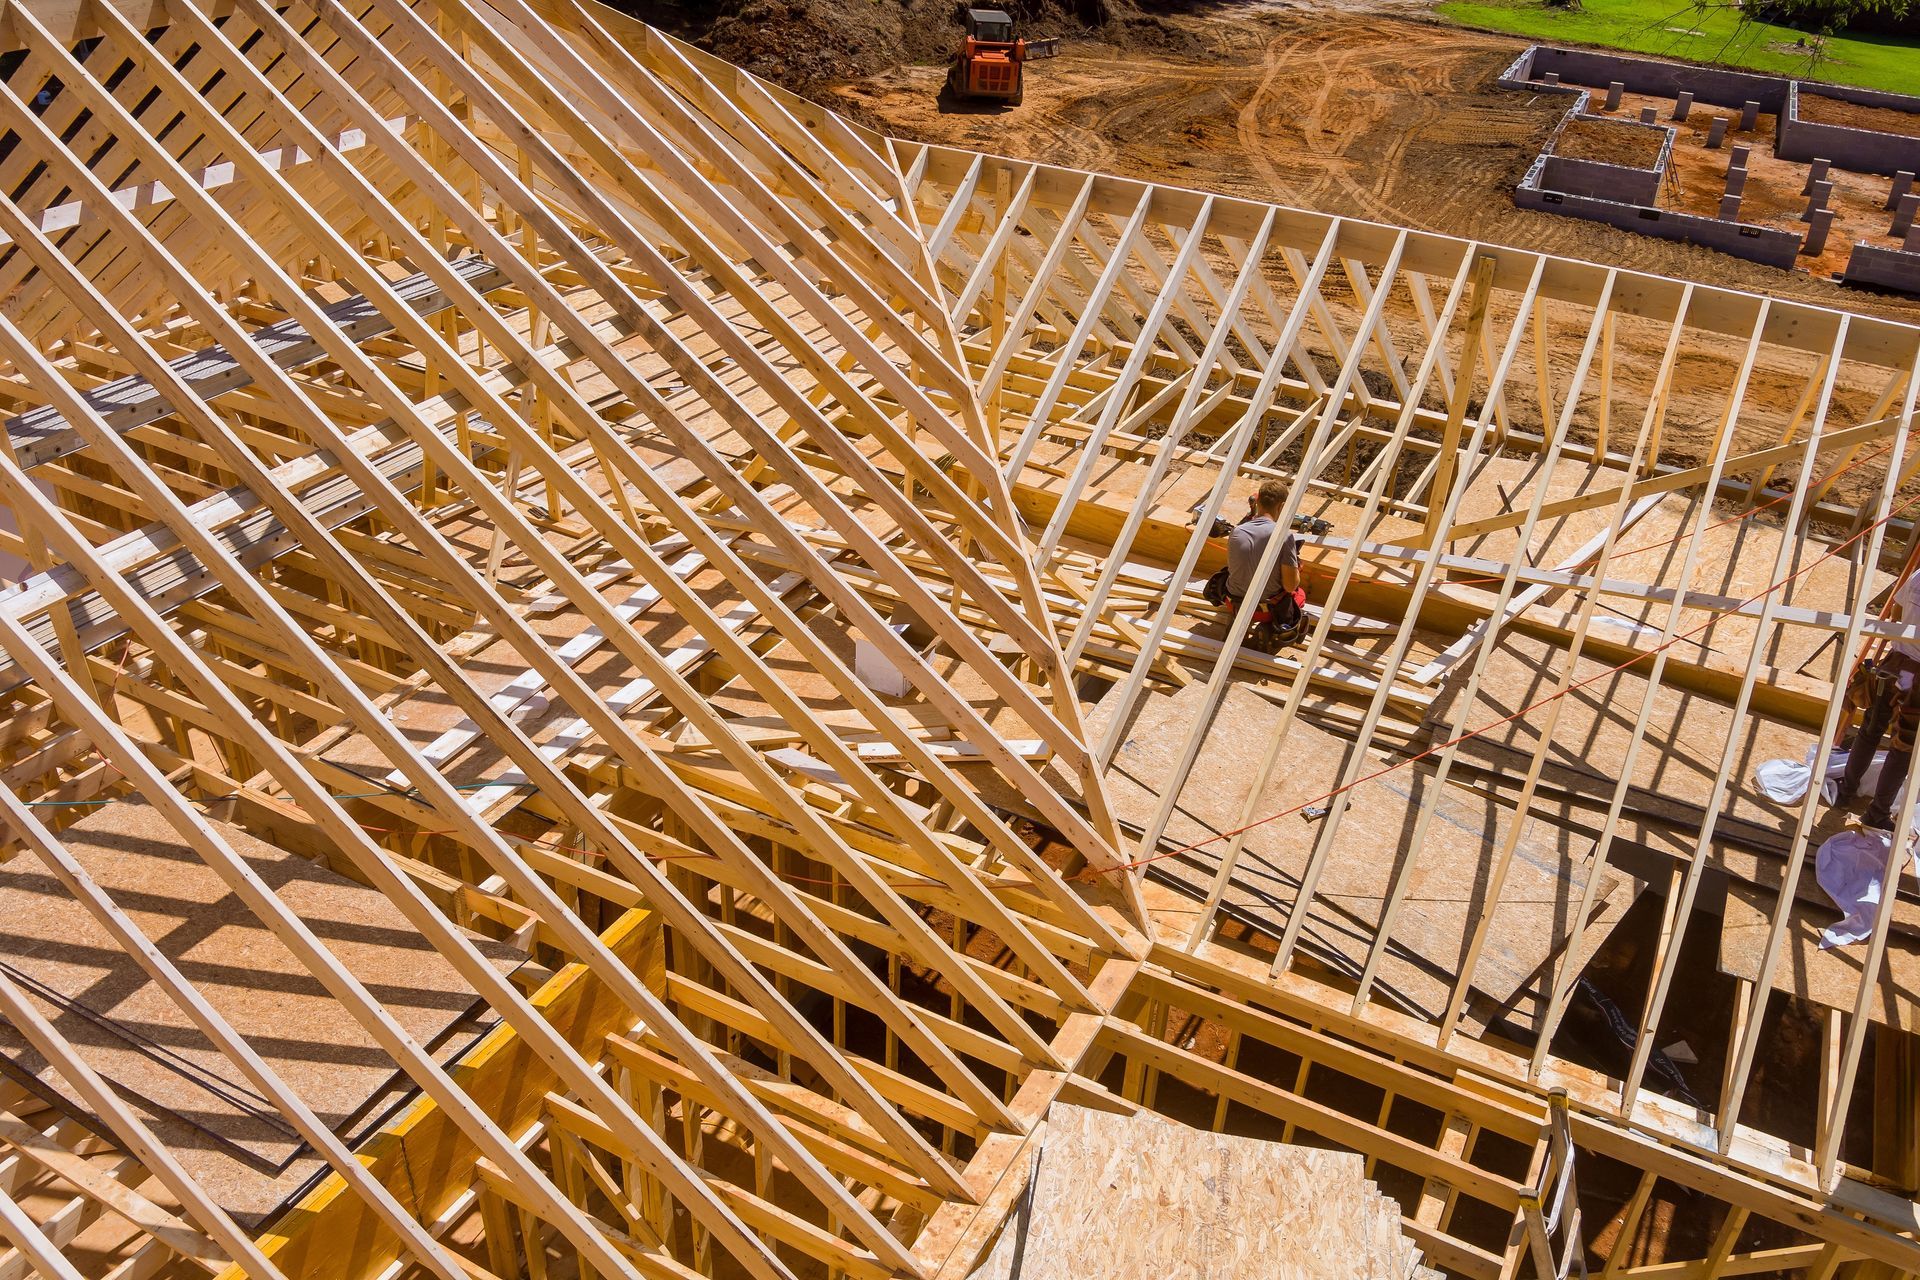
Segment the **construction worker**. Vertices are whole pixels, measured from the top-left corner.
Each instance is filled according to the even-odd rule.
[[[1894,639],[1880,659],[1861,663],[1849,680],[1845,694],[1850,708],[1862,717],[1850,746],[1850,754],[1838,788],[1837,807],[1850,807],[1858,802],[1861,783],[1889,729],[1893,737],[1870,801],[1861,816],[1862,826],[1888,831],[1893,823],[1892,808],[1911,769],[1916,738],[1920,733],[1920,697],[1915,696],[1916,683],[1920,681],[1920,639]],[[1894,592],[1891,621],[1920,623],[1920,573],[1908,577]]]
[[[1248,514],[1238,525],[1230,526],[1218,520],[1213,535],[1227,538],[1227,567],[1207,583],[1206,598],[1233,613],[1250,599],[1260,602],[1261,613],[1256,615],[1256,647],[1266,647],[1269,642],[1288,643],[1297,638],[1305,618],[1299,541],[1291,531],[1280,533],[1277,522],[1289,496],[1286,484],[1270,478],[1248,500]],[[1283,538],[1267,582],[1261,585],[1253,580],[1275,534]]]

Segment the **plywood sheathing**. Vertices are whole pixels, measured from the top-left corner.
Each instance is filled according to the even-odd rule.
[[[1030,1187],[972,1280],[1186,1280],[1438,1280],[1400,1229],[1398,1207],[1364,1176],[1362,1159],[1346,1153],[1197,1130],[1143,1110],[1127,1115],[1056,1102],[1047,1114]]]
[[[1609,664],[1583,658],[1574,665],[1574,690],[1561,699],[1550,743],[1540,741],[1548,707],[1526,711],[1550,695],[1564,657],[1553,646],[1530,637],[1512,636],[1497,645],[1466,725],[1483,731],[1458,745],[1459,756],[1484,770],[1483,785],[1508,790],[1536,752],[1543,756],[1544,794],[1535,798],[1534,810],[1573,828],[1596,831],[1623,773],[1633,728],[1648,687],[1638,668],[1614,672]],[[1735,726],[1726,706],[1703,696],[1663,685],[1656,692],[1628,787],[1621,838],[1673,857],[1685,857],[1708,816],[1706,810],[1721,755]],[[1716,840],[1766,852],[1784,854],[1799,810],[1766,797],[1754,781],[1754,768],[1770,759],[1801,760],[1810,744],[1806,731],[1751,717],[1740,724],[1725,797],[1717,812]],[[1444,688],[1434,707],[1435,719],[1451,714],[1460,695],[1457,680]]]
[[[1804,902],[1795,903],[1787,928],[1785,954],[1771,976],[1773,989],[1828,1009],[1853,1010],[1862,977],[1863,956],[1859,947],[1821,948],[1823,931],[1841,916],[1829,903],[1814,905]],[[1777,896],[1749,883],[1732,882],[1726,890],[1718,954],[1719,967],[1726,974],[1749,981],[1758,981],[1760,965],[1778,906]],[[1897,924],[1865,1013],[1876,1023],[1912,1033],[1920,1022],[1920,935]]]
[[[1385,900],[1396,876],[1412,875],[1379,981],[1396,1003],[1425,1016],[1438,1016],[1458,975],[1471,922],[1492,913],[1493,933],[1473,977],[1477,1020],[1506,1016],[1526,1026],[1537,1014],[1544,969],[1573,935],[1583,953],[1598,945],[1634,899],[1639,883],[1619,871],[1608,871],[1591,916],[1576,929],[1568,917],[1578,904],[1592,841],[1524,815],[1520,853],[1496,904],[1485,900],[1487,868],[1514,816],[1497,803],[1461,791],[1434,795],[1428,771],[1412,768],[1356,787],[1304,934],[1311,956],[1337,973],[1356,976],[1374,940]],[[1184,788],[1165,842],[1171,849],[1199,843],[1201,848],[1153,863],[1156,873],[1203,899],[1213,878],[1281,712],[1270,700],[1236,686],[1208,726],[1199,765]],[[1277,937],[1285,925],[1318,827],[1297,811],[1251,831],[1225,900],[1236,916]],[[1172,754],[1192,726],[1198,688],[1150,697],[1130,722],[1108,775],[1115,803],[1124,821],[1144,824],[1161,798],[1155,782],[1169,773]],[[1319,729],[1296,724],[1280,767],[1253,809],[1258,820],[1326,800],[1353,745]],[[1413,822],[1423,802],[1442,806],[1422,849],[1410,849]],[[1089,720],[1104,728],[1104,703]]]
[[[119,1089],[226,1208],[250,1222],[261,1221],[322,1165],[269,1105],[235,1077],[226,1059],[92,919],[33,859],[22,856],[0,868],[0,963],[14,980],[28,983],[51,1021]],[[398,1067],[147,805],[123,801],[105,805],[63,833],[68,850],[160,949],[194,979],[203,994],[333,1128],[357,1133],[397,1101]],[[410,1035],[454,1058],[496,1020],[470,987],[411,929],[383,895],[223,823],[216,825],[275,892],[323,935],[347,969],[369,986]],[[88,1123],[97,1124],[66,1082],[10,1026],[0,1025],[0,1049],[11,1071]],[[483,939],[476,942],[503,973],[525,959],[516,949]]]

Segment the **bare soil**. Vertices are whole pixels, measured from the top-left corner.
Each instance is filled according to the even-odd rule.
[[[1653,129],[1631,124],[1576,118],[1563,130],[1555,144],[1554,153],[1565,157],[1643,169],[1652,169],[1658,161],[1664,142],[1664,135]]]
[[[1800,118],[1819,123],[1920,137],[1920,114],[1888,108],[1853,103],[1810,93],[1803,89],[1798,98]]]

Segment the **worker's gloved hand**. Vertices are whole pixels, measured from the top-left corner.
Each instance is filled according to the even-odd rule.
[[[1208,536],[1212,538],[1224,538],[1230,535],[1235,526],[1224,519],[1216,517],[1213,521]]]

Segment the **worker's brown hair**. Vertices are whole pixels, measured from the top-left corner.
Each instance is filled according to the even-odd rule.
[[[1276,479],[1268,479],[1262,483],[1257,492],[1256,503],[1260,510],[1271,515],[1277,515],[1284,507],[1289,491],[1285,483]]]

